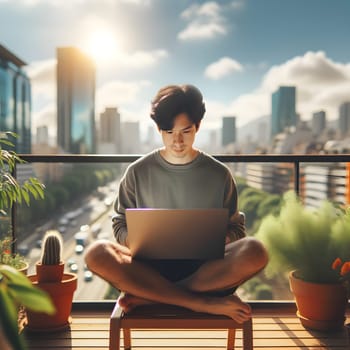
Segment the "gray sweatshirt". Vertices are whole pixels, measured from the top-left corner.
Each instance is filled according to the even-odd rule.
[[[191,163],[177,165],[169,163],[160,155],[160,150],[155,150],[129,165],[120,183],[118,196],[115,202],[114,207],[116,213],[113,217],[113,229],[116,240],[121,244],[125,244],[127,233],[125,214],[125,208],[179,208],[183,209],[196,208],[228,208],[230,217],[228,228],[228,235],[232,241],[245,237],[244,217],[237,212],[237,191],[235,182],[228,167],[202,151]]]

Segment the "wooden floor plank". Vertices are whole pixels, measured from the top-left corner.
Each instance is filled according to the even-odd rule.
[[[350,350],[350,344],[345,330],[330,333],[309,331],[302,326],[295,314],[285,314],[277,315],[275,309],[271,317],[260,314],[253,318],[254,350],[294,350],[298,349],[305,350]],[[72,313],[72,322],[69,330],[53,333],[32,334],[25,332],[29,346],[29,350],[103,350],[108,349],[109,335],[109,321],[110,311],[98,312],[80,310]],[[227,330],[164,330],[132,330],[132,338],[133,350],[178,350],[182,349],[201,350],[225,350]],[[242,330],[236,330],[236,350],[242,350]],[[350,318],[346,321],[350,323]]]

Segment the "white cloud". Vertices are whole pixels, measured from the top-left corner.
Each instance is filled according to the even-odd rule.
[[[120,1],[128,4],[136,5],[140,6],[138,5],[149,6],[151,4],[151,0],[122,0]]]
[[[302,56],[297,56],[279,65],[273,66],[264,76],[259,87],[250,93],[242,95],[236,99],[227,104],[219,104],[209,100],[207,104],[208,117],[212,119],[219,115],[220,116],[227,114],[237,116],[237,125],[241,126],[254,119],[271,113],[271,96],[273,92],[277,90],[279,86],[296,86],[297,90],[297,111],[300,115],[302,120],[309,120],[314,112],[321,110],[326,110],[328,120],[338,118],[338,109],[340,104],[346,101],[350,101],[350,63],[342,63],[336,62],[327,57],[324,52],[307,52]]]
[[[31,63],[25,68],[29,77],[31,82],[32,98],[32,106],[34,126],[37,117],[37,113],[43,108],[46,108],[48,104],[52,104],[56,97],[56,59],[47,59],[49,60],[36,61]]]
[[[231,7],[236,10],[240,10],[244,8],[245,6],[245,0],[235,0],[231,2]]]
[[[163,49],[158,49],[149,51],[139,50],[130,53],[125,51],[117,51],[114,57],[109,57],[109,59],[102,62],[96,62],[98,71],[102,74],[105,72],[111,72],[121,70],[125,71],[129,70],[134,71],[135,69],[139,70],[143,70],[150,69],[158,65],[169,56],[168,52]]]
[[[178,34],[178,39],[185,41],[187,40],[212,39],[218,36],[227,34],[227,29],[225,24],[225,20],[222,14],[222,9],[219,4],[213,1],[205,3],[201,5],[195,4],[192,5],[182,12],[181,17],[185,20],[189,21],[186,28]]]
[[[117,63],[118,61],[123,65],[128,66],[132,68],[145,68],[154,66],[159,63],[159,61],[163,59],[168,57],[168,52],[163,49],[156,49],[158,50],[146,51],[136,51],[130,54],[121,52],[118,55]]]
[[[105,84],[98,89],[96,93],[96,109],[97,113],[101,113],[106,107],[124,107],[130,104],[135,102],[139,98],[138,94],[144,89],[150,86],[152,84],[148,81],[113,81]]]
[[[229,57],[222,57],[217,61],[212,63],[208,66],[206,68],[204,73],[206,77],[211,78],[209,79],[217,80],[234,73],[243,71],[243,67],[240,63],[233,59]]]
[[[47,59],[49,60],[36,61],[31,63],[25,68],[30,78],[32,83],[37,84],[35,83],[42,84],[47,84],[48,82],[52,83],[55,79],[56,61],[57,63],[56,59]]]

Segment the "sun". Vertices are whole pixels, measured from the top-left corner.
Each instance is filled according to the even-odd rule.
[[[112,32],[107,29],[99,29],[91,33],[87,39],[83,49],[88,55],[94,59],[96,63],[103,63],[107,61],[112,60],[115,56],[117,52],[118,48],[117,42]]]

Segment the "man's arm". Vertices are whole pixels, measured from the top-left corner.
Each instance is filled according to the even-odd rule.
[[[230,217],[229,221],[228,230],[228,236],[231,242],[238,240],[245,237],[246,236],[245,227],[245,216],[243,212],[237,211]]]
[[[225,185],[225,192],[224,207],[228,207],[230,215],[229,220],[227,237],[228,237],[230,242],[238,240],[246,236],[245,223],[245,218],[244,213],[238,211],[238,195],[237,190],[236,183],[233,177],[229,171],[228,176]]]
[[[127,247],[127,229],[125,213],[126,208],[134,208],[136,205],[134,179],[133,173],[128,168],[123,178],[121,179],[118,192],[118,195],[115,201],[114,206],[115,214],[112,218],[112,226],[113,232],[117,242]]]

